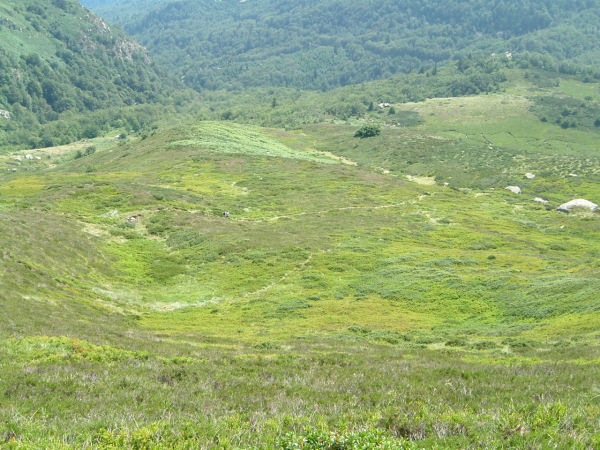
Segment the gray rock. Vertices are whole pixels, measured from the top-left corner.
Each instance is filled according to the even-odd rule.
[[[505,189],[510,191],[516,194],[521,194],[522,191],[520,187],[516,186],[509,186],[505,188]]]
[[[563,204],[558,207],[557,210],[563,212],[567,212],[567,213],[576,208],[581,208],[588,209],[592,211],[596,211],[598,209],[598,205],[590,201],[583,199],[576,199],[569,202]]]

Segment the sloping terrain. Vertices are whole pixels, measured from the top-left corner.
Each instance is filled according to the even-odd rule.
[[[23,0],[18,2],[0,0],[0,125],[0,148],[23,146],[49,146],[97,136],[111,127],[118,128],[134,118],[117,109],[134,105],[165,102],[166,95],[173,92],[169,78],[160,74],[151,62],[146,50],[117,28],[110,26],[99,17],[84,8],[76,0],[44,1]],[[103,110],[90,118],[81,114]],[[143,119],[144,111],[137,111],[138,120]]]
[[[188,86],[198,89],[236,89],[253,86],[327,90],[340,86],[389,77],[399,73],[428,70],[439,64],[474,54],[531,52],[558,60],[568,68],[569,63],[597,64],[599,35],[596,27],[600,11],[596,2],[531,0],[525,1],[371,0],[358,3],[350,0],[311,0],[291,2],[284,0],[241,1],[236,0],[214,1],[130,0],[123,2],[91,1],[85,3],[115,23],[119,23],[148,49],[158,62],[176,73]]]
[[[0,160],[0,272],[2,319],[0,439],[31,446],[158,446],[295,448],[304,439],[318,449],[331,438],[400,448],[467,447],[596,447],[599,443],[599,251],[599,213],[585,210],[565,214],[555,210],[562,202],[581,197],[599,203],[597,128],[586,121],[598,99],[598,85],[565,78],[551,89],[537,87],[531,77],[516,75],[505,93],[392,105],[422,118],[408,126],[399,126],[386,108],[367,112],[360,121],[315,124],[293,131],[221,122],[189,122],[139,138],[105,139],[75,147],[18,152]],[[538,97],[578,99],[578,107],[566,116],[578,123],[568,129],[550,118],[552,101],[539,101]],[[381,135],[363,140],[353,136],[363,123],[381,124]],[[521,195],[504,189],[509,185],[520,186]],[[532,201],[542,196],[549,204]]]

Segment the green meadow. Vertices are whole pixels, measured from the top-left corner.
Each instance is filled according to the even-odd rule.
[[[562,77],[558,86],[539,87],[533,72],[515,71],[504,92],[394,104],[396,115],[376,109],[346,120],[327,120],[293,129],[259,127],[224,121],[192,121],[126,138],[105,137],[67,146],[6,154],[0,158],[0,273],[2,317],[0,332],[0,447],[27,448],[598,448],[600,437],[600,215],[587,210],[559,213],[557,206],[578,197],[600,203],[598,128],[593,122],[600,96],[599,85]],[[363,123],[380,123],[381,135],[362,139],[353,136]],[[553,99],[576,99],[566,114]],[[505,190],[508,185],[520,186],[521,195]]]

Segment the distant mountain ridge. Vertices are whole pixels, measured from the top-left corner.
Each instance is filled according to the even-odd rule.
[[[157,62],[173,71],[190,86],[200,89],[239,88],[251,86],[280,86],[326,90],[340,86],[389,77],[395,73],[413,71],[472,54],[512,51],[548,54],[562,61],[592,64],[600,62],[599,42],[600,5],[594,0],[502,0],[424,0],[369,0],[358,2],[347,0],[300,0],[292,3],[286,0],[261,0],[242,2],[235,0],[128,0],[118,3],[114,0],[87,0],[86,5],[95,8],[113,22],[120,23],[151,52]]]

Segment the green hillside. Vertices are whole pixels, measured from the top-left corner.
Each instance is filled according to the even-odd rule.
[[[22,449],[331,449],[600,448],[600,208],[600,139],[599,3],[594,0],[422,0],[297,0],[88,0],[82,3],[107,17],[104,21],[74,0],[0,1],[0,448]]]
[[[244,125],[223,121],[191,121],[128,139],[104,138],[64,147],[12,153],[0,159],[0,281],[5,318],[1,323],[0,438],[16,447],[197,448],[466,448],[470,447],[595,448],[600,444],[599,363],[599,214],[588,210],[559,213],[556,206],[578,197],[600,203],[598,130],[592,121],[600,98],[599,84],[562,76],[551,87],[547,81],[558,75],[531,69],[507,69],[501,92],[396,104],[342,120],[338,117],[292,130]],[[360,139],[354,133],[365,124],[380,126],[379,136]],[[559,99],[570,106],[568,115],[554,114]],[[322,104],[329,94],[310,93],[314,105]],[[340,90],[336,101],[352,100],[352,91]],[[355,90],[367,95],[375,84]],[[519,185],[521,195],[504,189]]]
[[[4,111],[0,121],[0,148],[27,146],[31,147],[56,145],[87,137],[94,137],[113,128],[133,129],[132,123],[147,120],[147,111],[135,110],[135,105],[166,103],[167,97],[173,93],[173,83],[152,64],[145,50],[119,29],[108,25],[99,17],[86,10],[75,0],[0,1],[0,110]]]
[[[285,0],[237,1],[188,0],[178,1],[156,0],[129,2],[87,2],[110,20],[120,24],[146,47],[159,63],[173,71],[189,86],[199,89],[227,89],[254,86],[277,86],[323,90],[391,76],[395,74],[424,70],[457,58],[477,54],[532,52],[552,57],[562,62],[596,64],[600,62],[598,24],[600,9],[596,1],[559,0],[496,1],[436,0],[373,0],[358,2],[347,0],[309,0],[290,2]]]

